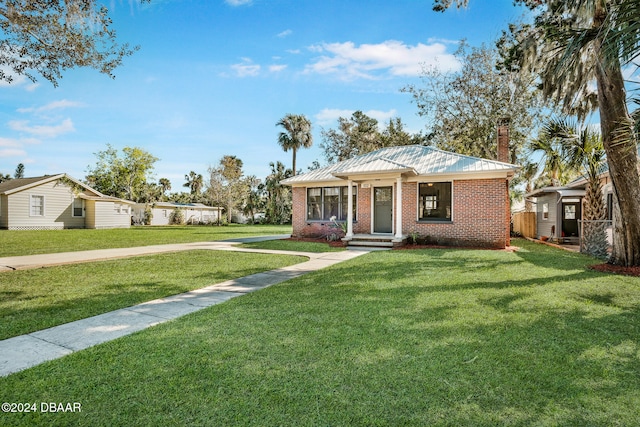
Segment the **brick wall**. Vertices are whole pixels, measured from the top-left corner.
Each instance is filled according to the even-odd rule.
[[[418,183],[403,183],[403,234],[407,235],[414,232],[431,243],[447,245],[464,246],[475,246],[497,248],[503,248],[508,245],[510,217],[507,213],[509,208],[508,194],[505,189],[506,184],[504,179],[484,179],[453,181],[453,193],[452,222],[448,223],[417,222],[418,202]]]
[[[508,186],[505,179],[484,179],[480,180],[461,180],[453,182],[453,204],[452,213],[453,221],[449,223],[434,223],[418,222],[418,182],[403,183],[403,234],[415,233],[433,243],[447,245],[503,248],[509,244],[509,231],[510,215],[508,193]],[[293,189],[293,237],[325,235],[333,229],[333,224],[329,222],[306,221],[306,188],[297,187]],[[371,233],[371,190],[358,187],[357,221],[353,228],[354,233]]]

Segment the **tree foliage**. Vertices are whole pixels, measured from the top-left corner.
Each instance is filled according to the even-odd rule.
[[[271,173],[266,178],[262,188],[266,195],[265,208],[265,218],[268,223],[275,224],[285,224],[291,222],[292,202],[292,191],[290,187],[281,184],[281,181],[292,176],[293,176],[291,169],[287,169],[284,164],[278,161],[277,163],[270,162]]]
[[[463,66],[456,72],[444,72],[434,68],[423,69],[420,85],[408,85],[402,90],[411,94],[418,108],[419,115],[427,119],[427,132],[430,142],[444,150],[489,159],[497,159],[497,124],[499,120],[506,117],[510,118],[510,156],[512,162],[520,162],[527,138],[539,124],[543,106],[534,85],[532,75],[517,73],[505,68],[498,69],[499,54],[497,49],[485,46],[471,47],[462,42],[455,54]]]
[[[116,34],[111,26],[112,22],[108,15],[108,9],[95,0],[4,0],[0,4],[0,81],[11,82],[15,75],[23,75],[35,82],[37,73],[56,86],[64,70],[76,67],[89,67],[113,77],[113,70],[121,64],[124,58],[132,54],[137,48],[124,44],[120,45],[116,40]],[[150,0],[140,0],[145,3]]]
[[[15,179],[24,178],[24,176],[25,168],[23,163],[19,163],[16,168],[15,172],[14,173],[14,177]]]
[[[106,150],[95,153],[97,161],[94,167],[88,167],[86,180],[89,185],[104,194],[137,202],[146,202],[150,198],[149,191],[152,185],[151,181],[155,163],[159,159],[140,147],[126,147],[122,149],[122,157],[115,148],[108,144]]]
[[[225,155],[219,161],[218,167],[209,167],[209,185],[207,189],[208,196],[214,205],[224,207],[227,213],[227,221],[231,223],[233,212],[237,210],[242,210],[242,204],[246,197],[247,184],[243,178],[243,174],[242,167],[244,162],[235,156],[229,155]]]
[[[320,146],[328,163],[334,163],[386,147],[393,146],[421,144],[427,143],[423,134],[411,134],[406,131],[401,119],[397,117],[389,120],[386,128],[381,133],[377,120],[358,110],[354,112],[350,118],[339,117],[337,129],[323,129],[321,133],[323,140]]]
[[[201,192],[204,184],[204,179],[202,174],[198,174],[194,171],[190,171],[190,173],[185,176],[185,182],[182,186],[189,188],[193,201],[198,201]]]

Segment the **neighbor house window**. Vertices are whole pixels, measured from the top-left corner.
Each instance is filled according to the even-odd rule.
[[[549,205],[548,203],[544,203],[542,206],[542,219],[547,220],[549,219]]]
[[[30,195],[30,216],[44,216],[44,195]]]
[[[427,182],[419,184],[419,221],[451,221],[452,205],[452,182]]]
[[[72,212],[73,210],[72,215],[74,217],[83,217],[84,215],[84,200],[79,198],[75,198],[73,199]]]
[[[325,187],[321,188],[307,188],[307,220],[320,220],[329,221],[333,216],[337,220],[346,220],[348,211],[348,187]],[[353,218],[356,219],[356,188],[354,185],[353,190]]]

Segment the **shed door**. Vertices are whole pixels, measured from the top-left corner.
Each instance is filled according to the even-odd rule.
[[[581,219],[581,207],[579,201],[574,203],[562,203],[562,230],[563,234],[562,237],[579,237],[578,224],[578,219]]]

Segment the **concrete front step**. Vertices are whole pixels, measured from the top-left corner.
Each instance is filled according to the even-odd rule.
[[[403,246],[406,242],[406,238],[404,237],[400,239],[392,235],[379,235],[373,234],[369,235],[365,234],[359,234],[354,236],[350,239],[342,239],[347,243],[349,247],[358,247],[381,248],[392,248],[396,246]]]
[[[390,248],[394,246],[394,243],[390,241],[376,241],[356,240],[352,240],[348,242],[349,247],[350,246],[375,247],[390,247]]]

